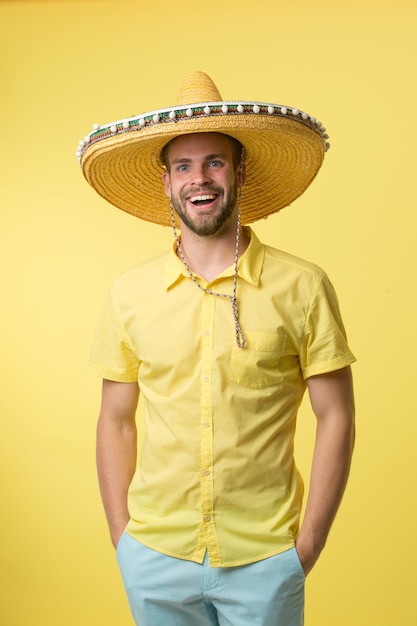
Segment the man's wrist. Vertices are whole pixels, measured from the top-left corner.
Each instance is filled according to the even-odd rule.
[[[317,543],[312,536],[308,537],[302,530],[296,540],[296,549],[302,566],[306,576],[312,570],[318,559],[324,547],[325,542]]]

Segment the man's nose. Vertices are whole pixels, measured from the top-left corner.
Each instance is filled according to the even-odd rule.
[[[210,181],[210,177],[209,172],[206,166],[204,165],[198,165],[194,168],[193,175],[193,180],[194,184],[198,185],[202,185]]]

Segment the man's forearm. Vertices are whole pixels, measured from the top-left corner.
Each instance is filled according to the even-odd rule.
[[[97,429],[97,466],[100,490],[113,544],[116,546],[121,535],[129,519],[127,504],[127,494],[129,486],[135,471],[137,450],[137,435],[135,425],[123,426],[104,418],[100,417]]]
[[[312,569],[326,542],[328,534],[344,493],[349,473],[355,437],[355,412],[351,371],[349,367],[327,374],[310,378],[308,384],[311,403],[317,419],[317,427],[309,490],[304,518],[296,544],[297,549],[306,573]]]
[[[301,529],[297,541],[297,549],[306,572],[309,572],[318,558],[326,542],[328,534],[340,504],[346,485],[349,473],[354,441],[354,425],[345,424],[345,428],[324,422],[318,424],[315,448],[313,459],[309,490],[305,513]]]

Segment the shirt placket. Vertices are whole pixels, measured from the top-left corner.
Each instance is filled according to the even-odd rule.
[[[211,564],[215,564],[220,558],[218,542],[215,524],[214,497],[214,459],[213,434],[212,379],[213,374],[212,367],[213,360],[214,320],[216,305],[216,298],[208,294],[204,294],[202,301],[201,331],[202,341],[201,393],[201,419],[200,426],[201,458],[200,473],[201,495],[201,519],[202,535],[209,553]]]

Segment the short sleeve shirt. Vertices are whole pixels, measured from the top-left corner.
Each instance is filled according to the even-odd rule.
[[[207,550],[212,566],[236,566],[256,561],[293,547],[298,530],[304,488],[292,455],[297,413],[306,389],[306,378],[340,369],[356,360],[348,346],[335,292],[325,272],[312,264],[263,244],[249,228],[250,244],[239,260],[238,281],[239,321],[248,344],[242,349],[235,342],[235,329],[230,300],[210,295],[197,288],[173,250],[141,264],[120,277],[114,284],[101,315],[91,353],[90,367],[103,378],[121,382],[138,382],[144,401],[144,437],[137,468],[128,495],[130,521],[126,530],[144,544],[168,555],[201,563]],[[233,294],[233,266],[208,284],[198,277],[199,282],[214,291]]]

